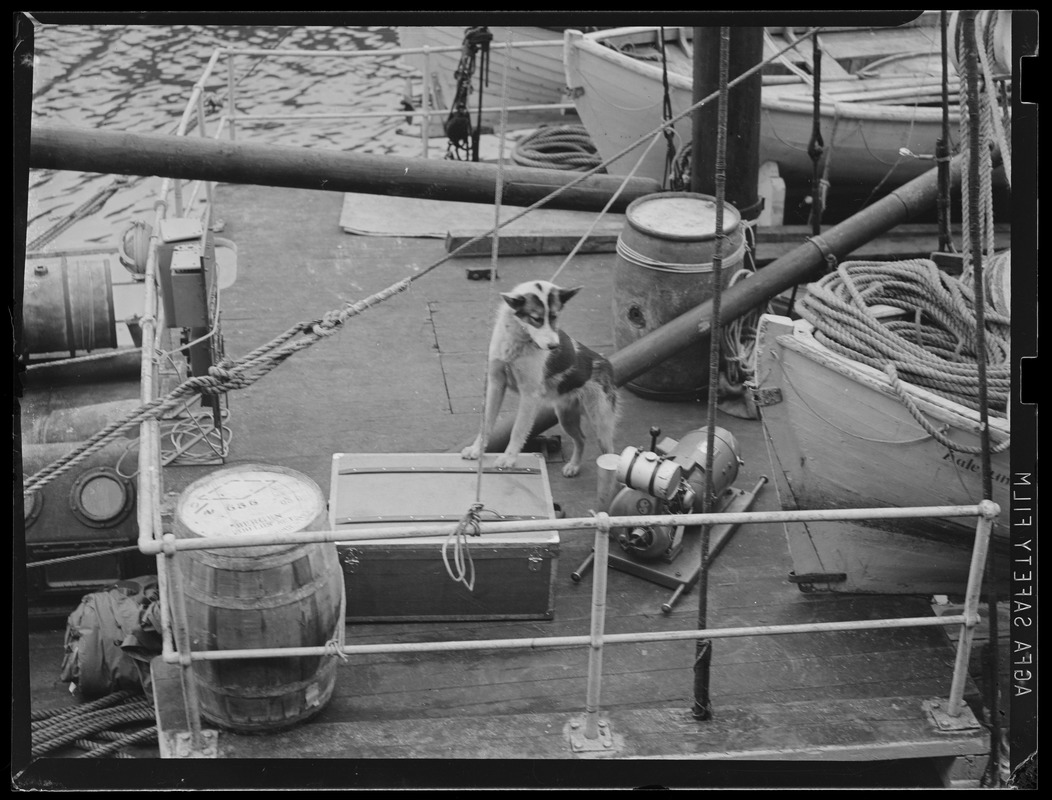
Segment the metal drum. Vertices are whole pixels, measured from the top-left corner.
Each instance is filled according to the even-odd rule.
[[[741,450],[735,436],[727,429],[718,426],[714,429],[712,476],[713,494],[718,498],[736,479],[741,462],[739,454]],[[682,463],[694,462],[701,468],[694,471],[688,480],[699,499],[703,496],[706,484],[704,471],[707,461],[708,428],[704,427],[685,434],[668,455]]]
[[[713,297],[712,263],[716,244],[716,203],[713,197],[702,194],[679,192],[650,195],[636,200],[626,210],[626,224],[618,239],[614,278],[614,331],[616,348],[621,349]],[[639,396],[661,400],[695,399],[707,393],[709,353],[707,346],[693,348],[672,357],[629,382],[627,387]],[[739,212],[725,203],[723,225],[725,236],[722,253],[721,284],[725,290],[744,257],[744,238]]]
[[[56,265],[54,257],[38,261],[26,260],[23,308],[23,349],[28,354],[67,353],[72,357],[79,351],[91,352],[99,349],[117,347],[117,339],[110,267],[106,259],[80,260],[69,265],[64,257]]]
[[[288,544],[180,552],[188,624],[192,650],[223,650],[326,646],[344,623],[340,615],[343,590],[343,575],[334,543]],[[331,698],[336,678],[336,655],[194,661],[202,716],[224,729],[260,734],[297,724],[318,713]],[[327,527],[325,500],[318,486],[307,476],[278,466],[242,465],[219,470],[191,484],[181,495],[176,508],[175,531],[180,538],[262,533],[285,535]]]

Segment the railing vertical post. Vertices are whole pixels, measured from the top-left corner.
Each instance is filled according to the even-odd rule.
[[[978,609],[984,569],[994,520],[998,512],[998,506],[990,500],[980,501],[981,515],[977,521],[975,542],[970,567],[964,602],[964,615],[967,621],[962,625],[958,642],[947,712],[949,716],[956,717],[962,712],[964,688],[968,673],[968,667],[975,629],[978,619]]]
[[[175,536],[167,532],[163,537],[169,566],[171,601],[175,644],[179,657],[180,673],[187,724],[193,749],[199,752],[204,749],[204,739],[202,733],[199,700],[195,676],[193,670],[184,591],[178,552],[174,546]]]
[[[183,208],[182,181],[176,177],[173,181],[173,191],[174,213],[177,218],[183,217]]]
[[[430,91],[431,83],[430,79],[431,59],[430,48],[425,45],[423,55],[422,100],[421,136],[422,158],[428,159],[430,123]]]
[[[589,660],[586,699],[584,737],[595,740],[599,737],[599,707],[601,688],[603,641],[607,587],[609,541],[610,522],[608,514],[600,511],[596,516],[596,528],[594,542],[595,566],[593,580]]]
[[[234,79],[235,70],[234,65],[236,56],[232,53],[228,53],[227,72],[228,92],[227,90],[228,99],[227,103],[228,109],[227,114],[229,122],[230,136],[231,141],[236,140],[236,110],[235,93],[236,83]]]
[[[205,110],[204,95],[203,91],[198,96],[198,126],[200,134],[203,138],[207,138],[207,133],[205,123]],[[205,180],[204,184],[208,208],[210,209],[212,204],[212,182]]]

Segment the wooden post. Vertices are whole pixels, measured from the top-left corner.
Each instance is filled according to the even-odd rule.
[[[729,96],[728,117],[732,122],[727,131],[726,176],[726,200],[741,213],[743,221],[752,222],[760,213],[758,191],[762,74],[757,72],[737,86]],[[716,132],[718,104],[710,103],[694,112],[692,125],[691,191],[715,195]],[[697,103],[719,88],[719,28],[700,27],[694,29],[694,44],[693,103]],[[735,27],[731,27],[729,78],[734,79],[763,60],[763,29],[759,27]]]

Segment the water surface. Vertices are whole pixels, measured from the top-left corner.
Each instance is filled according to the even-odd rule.
[[[49,126],[153,134],[174,134],[193,88],[216,47],[357,51],[390,49],[398,46],[394,27],[149,25],[41,25],[36,28],[32,123]],[[397,110],[412,71],[397,55],[364,58],[239,56],[234,60],[235,102],[240,113],[267,114],[341,113]],[[97,212],[71,226],[38,249],[57,250],[100,247],[112,244],[132,219],[153,220],[153,203],[160,182],[156,178],[129,176],[126,183],[115,184],[115,175],[50,170],[30,170],[27,243],[44,236],[101,193],[118,186]],[[254,123],[238,127],[239,140],[379,154],[418,153],[420,140],[396,131],[406,128],[405,116],[381,118]],[[213,135],[227,103],[227,59],[222,57],[205,87],[207,129]]]

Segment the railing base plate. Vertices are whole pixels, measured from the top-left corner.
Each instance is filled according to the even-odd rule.
[[[599,721],[597,738],[592,739],[585,736],[585,720],[581,718],[575,718],[566,725],[566,733],[574,753],[615,753],[617,749],[614,738],[608,721]]]
[[[218,732],[214,730],[201,730],[202,745],[200,749],[194,748],[190,731],[166,731],[161,738],[162,750],[162,757],[173,758],[218,758]]]
[[[923,707],[940,731],[958,731],[979,729],[980,725],[967,705],[963,705],[960,714],[955,717],[950,715],[947,710],[949,705],[948,701],[940,698],[936,698],[923,701]]]

